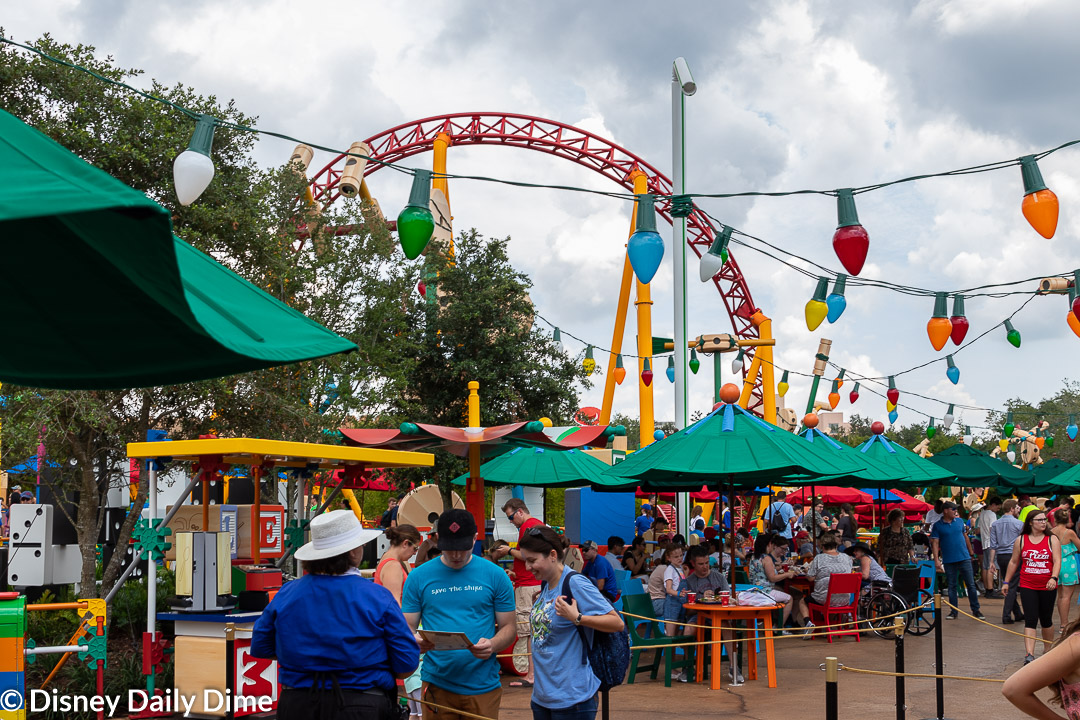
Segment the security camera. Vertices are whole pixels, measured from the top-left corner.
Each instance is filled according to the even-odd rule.
[[[687,64],[683,57],[677,57],[673,63],[673,81],[680,84],[682,92],[688,96],[692,96],[696,91],[696,84],[693,79]]]

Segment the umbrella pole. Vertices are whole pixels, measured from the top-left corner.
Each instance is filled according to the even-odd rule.
[[[735,592],[735,565],[736,558],[735,551],[736,533],[734,507],[735,494],[733,482],[729,490],[729,502],[728,504],[732,514],[731,542],[730,557],[731,555],[730,570],[730,591]],[[722,494],[723,490],[722,485],[718,491]]]
[[[811,527],[811,535],[813,543],[814,552],[815,556],[818,552],[818,548],[816,524],[820,523],[821,519],[816,512],[817,497],[816,494],[816,485],[812,484],[811,487],[811,510],[814,514],[814,519],[815,527]]]

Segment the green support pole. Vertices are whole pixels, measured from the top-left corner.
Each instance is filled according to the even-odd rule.
[[[805,414],[809,414],[813,412],[814,407],[814,403],[816,399],[816,393],[817,393],[820,380],[820,376],[814,374]]]

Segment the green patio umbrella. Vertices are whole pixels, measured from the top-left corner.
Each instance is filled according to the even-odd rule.
[[[0,316],[7,338],[18,338],[18,347],[0,355],[0,381],[57,389],[101,389],[163,385],[229,375],[354,350],[356,346],[285,305],[172,235],[169,212],[140,192],[121,183],[6,112],[0,111],[0,237],[3,241],[4,299]]]
[[[1032,473],[1015,467],[1008,463],[994,458],[984,452],[961,443],[958,443],[930,457],[929,461],[956,475],[958,484],[965,487],[995,486],[1005,488],[1012,488],[1018,484],[1031,483],[1034,477]]]
[[[922,487],[949,484],[957,478],[955,473],[919,456],[915,453],[890,441],[881,434],[874,434],[870,439],[853,450],[864,456],[873,466],[899,476],[898,480],[887,483],[892,487]]]
[[[610,484],[614,481],[602,473],[609,465],[581,450],[574,449],[562,450],[537,447],[516,447],[508,452],[482,464],[480,470],[486,484],[501,485],[514,485],[563,488],[587,486],[601,487]],[[454,485],[465,485],[468,478],[468,472],[453,480]]]
[[[702,486],[751,489],[765,482],[775,484],[810,483],[813,478],[852,474],[866,469],[869,464],[849,453],[839,453],[824,442],[812,443],[765,422],[735,404],[723,404],[697,423],[631,454],[624,461],[605,470],[605,474],[621,482],[604,489],[624,489],[639,484],[649,490],[698,490]]]
[[[824,477],[792,478],[785,481],[788,485],[830,485],[844,487],[862,487],[886,489],[891,486],[902,485],[907,475],[903,470],[895,466],[872,462],[866,457],[859,454],[857,450],[838,442],[816,428],[808,428],[798,435],[809,443],[819,445],[843,458],[865,466],[861,469],[839,475]]]
[[[1033,478],[1031,482],[1019,483],[1013,486],[1002,488],[1017,493],[1032,495],[1057,494],[1072,494],[1080,492],[1080,466],[1055,458],[1037,466],[1032,469]]]

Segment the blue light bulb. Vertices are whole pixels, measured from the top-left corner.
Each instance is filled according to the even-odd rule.
[[[664,253],[663,239],[656,231],[638,231],[633,234],[628,242],[627,251],[631,265],[639,281],[645,284],[649,283],[659,269]]]
[[[644,284],[649,283],[659,268],[664,254],[663,240],[657,232],[654,207],[655,197],[649,194],[638,195],[637,205],[636,230],[627,243],[627,254],[631,265],[639,281]]]
[[[1076,424],[1071,424],[1066,427],[1066,432],[1070,440],[1071,441],[1075,441],[1080,430]]]
[[[675,379],[675,370],[673,366],[666,367],[666,375],[670,382],[674,383]]]
[[[895,424],[898,418],[898,413],[895,409],[890,411],[888,415],[889,420],[891,424]]]
[[[826,303],[828,307],[827,318],[828,322],[835,323],[840,317],[846,308],[847,303],[845,296],[832,293],[826,297]]]
[[[960,372],[957,367],[953,366],[948,368],[946,372],[948,378],[953,384],[957,384],[959,380],[960,376]]]

